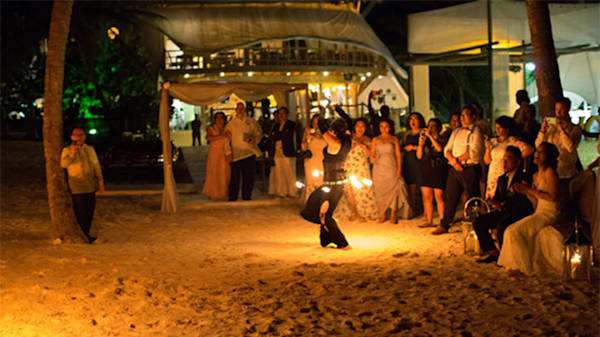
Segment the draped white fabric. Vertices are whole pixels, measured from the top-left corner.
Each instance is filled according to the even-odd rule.
[[[319,4],[275,4],[220,5],[216,4],[193,7],[185,6],[154,9],[141,17],[156,26],[185,52],[205,55],[236,48],[242,48],[261,42],[301,39],[310,40],[320,40],[345,43],[369,50],[384,57],[398,74],[406,78],[407,74],[397,63],[388,49],[376,35],[361,15],[352,11],[345,5]]]
[[[410,53],[439,53],[487,43],[487,2],[481,0],[446,8],[409,15],[408,22],[409,30],[408,47]],[[600,4],[579,4],[555,3],[549,5],[554,43],[557,48],[564,48],[587,44],[594,46],[600,45],[600,30],[597,23],[600,16]],[[598,66],[600,51],[559,56],[558,61],[563,89],[577,93],[583,97],[591,104],[600,104],[600,70]],[[518,1],[492,1],[491,5],[493,41],[498,41],[501,47],[522,45],[522,42],[530,43],[530,34],[525,3]],[[527,88],[532,98],[537,94],[533,88]]]
[[[288,93],[298,90],[307,90],[307,84],[281,84],[259,83],[208,83],[188,84],[172,83],[166,82],[161,90],[161,99],[159,115],[159,124],[163,146],[164,162],[164,185],[161,211],[169,213],[176,212],[179,205],[179,200],[176,188],[176,184],[173,173],[169,128],[169,118],[168,95],[178,99],[186,103],[194,105],[207,105],[223,100],[233,94],[246,101],[257,101],[265,98],[272,94],[275,96],[277,101],[287,104]]]

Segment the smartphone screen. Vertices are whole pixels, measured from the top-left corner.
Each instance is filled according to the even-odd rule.
[[[556,117],[546,117],[546,120],[548,124],[556,124]]]

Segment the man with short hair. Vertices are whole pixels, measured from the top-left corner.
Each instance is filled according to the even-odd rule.
[[[467,191],[468,198],[476,197],[480,197],[480,188],[479,183],[481,176],[481,164],[483,160],[484,147],[483,142],[483,137],[480,129],[474,125],[476,118],[476,113],[471,106],[465,106],[461,112],[461,122],[462,126],[453,132],[444,150],[445,156],[449,163],[450,167],[447,179],[444,199],[445,203],[444,212],[440,225],[431,234],[437,235],[448,233],[449,228],[454,219],[455,212],[461,195],[463,191]]]
[[[556,170],[560,180],[561,196],[561,207],[565,212],[566,200],[569,194],[569,181],[577,174],[578,170],[577,166],[578,158],[577,149],[582,135],[582,131],[580,127],[571,123],[569,114],[571,102],[568,98],[564,97],[559,99],[555,103],[555,123],[550,123],[548,118],[544,118],[541,128],[535,141],[536,148],[543,142],[549,142],[556,146],[559,151],[558,165]]]
[[[229,186],[229,201],[236,201],[238,197],[240,182],[242,179],[242,198],[245,200],[250,200],[253,187],[256,168],[256,157],[262,154],[257,146],[263,135],[261,128],[253,118],[246,116],[246,109],[243,103],[239,102],[236,106],[235,115],[225,127],[225,131],[231,141],[233,157],[231,164],[231,178]]]
[[[478,263],[492,263],[498,260],[499,253],[489,232],[490,229],[496,229],[500,249],[502,245],[504,232],[509,225],[533,213],[533,206],[527,196],[516,192],[513,187],[515,183],[525,182],[531,184],[532,177],[521,169],[522,159],[522,154],[519,148],[511,145],[506,148],[503,160],[503,165],[505,173],[498,178],[498,182],[494,197],[488,201],[493,210],[489,213],[480,216],[475,220],[473,225],[482,251],[489,255],[485,258],[477,260]]]
[[[79,128],[74,128],[71,137],[72,142],[70,146],[63,148],[61,155],[61,166],[67,170],[68,184],[72,194],[74,212],[81,228],[91,244],[97,239],[90,236],[90,230],[95,208],[95,191],[104,192],[104,186],[101,168],[94,148],[84,143],[86,136],[83,129]]]
[[[199,119],[197,113],[194,120],[191,123],[193,141],[192,146],[195,146],[197,140],[198,146],[201,146],[201,122]]]

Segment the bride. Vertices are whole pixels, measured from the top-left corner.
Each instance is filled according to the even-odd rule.
[[[545,142],[538,146],[534,155],[534,163],[538,166],[538,171],[533,178],[533,188],[522,182],[517,182],[513,185],[517,192],[525,194],[535,206],[535,213],[524,218],[508,227],[504,235],[503,246],[499,256],[498,265],[506,267],[510,276],[517,276],[521,274],[532,275],[534,271],[534,246],[535,238],[539,231],[545,227],[553,224],[558,219],[559,213],[557,202],[559,198],[559,181],[556,171],[559,153],[556,147],[552,144]]]

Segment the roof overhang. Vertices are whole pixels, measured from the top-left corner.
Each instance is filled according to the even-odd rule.
[[[310,3],[294,3],[260,4],[224,4],[172,6],[147,10],[142,19],[156,26],[185,52],[207,55],[232,49],[247,47],[262,42],[301,39],[310,39],[344,43],[368,50],[385,58],[393,70],[403,78],[407,78],[407,72],[400,67],[388,49],[377,36],[361,15],[348,5],[342,5]]]

